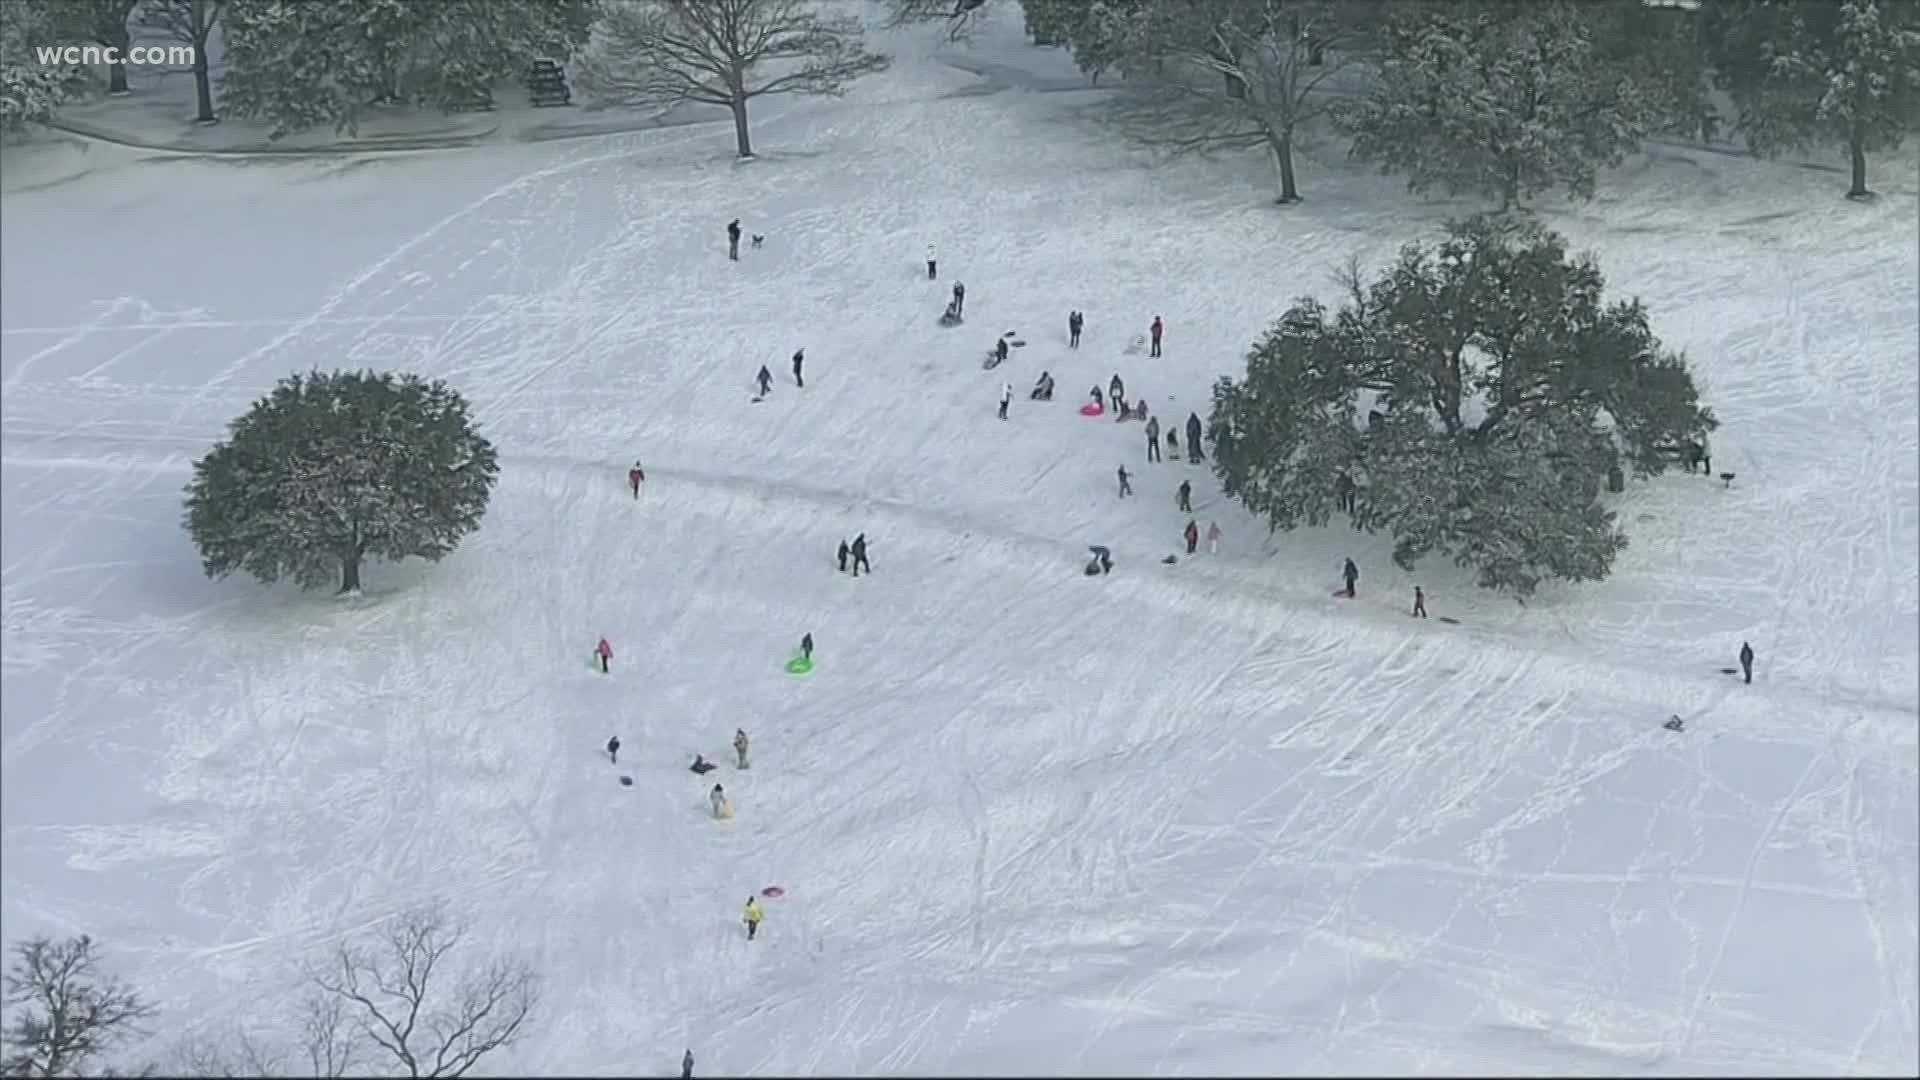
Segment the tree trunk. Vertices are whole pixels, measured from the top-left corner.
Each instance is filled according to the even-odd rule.
[[[1270,135],[1268,139],[1269,148],[1278,177],[1279,191],[1277,201],[1283,205],[1301,201],[1297,190],[1291,151],[1291,132],[1284,132],[1277,135]]]
[[[1847,197],[1851,199],[1864,199],[1870,195],[1866,185],[1866,158],[1861,139],[1857,134],[1849,138],[1849,145],[1851,169],[1851,185]]]
[[[1234,100],[1244,100],[1247,94],[1247,84],[1243,78],[1231,72],[1225,72],[1223,76],[1225,83],[1225,93],[1228,98]]]
[[[356,553],[342,557],[342,583],[338,594],[345,594],[359,591],[361,587],[360,580],[360,555]]]
[[[118,63],[109,64],[109,95],[119,96],[130,93],[127,81],[125,63]]]
[[[193,69],[197,106],[196,123],[209,124],[218,122],[213,107],[205,43],[206,35],[202,34],[196,42]]]
[[[740,159],[750,159],[754,156],[751,146],[748,123],[747,100],[743,93],[736,90],[730,104],[735,129],[737,152]]]

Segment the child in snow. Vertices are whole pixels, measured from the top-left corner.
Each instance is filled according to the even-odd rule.
[[[596,647],[595,654],[598,658],[603,673],[609,673],[609,664],[612,652],[609,642],[602,636]]]
[[[1147,459],[1150,463],[1162,460],[1159,445],[1159,426],[1157,417],[1147,421],[1146,433],[1147,445]]]
[[[804,388],[804,381],[802,375],[802,368],[804,360],[804,348],[796,350],[792,357],[792,369],[795,380],[798,387]]]
[[[1189,481],[1183,480],[1176,492],[1176,506],[1179,511],[1191,513],[1192,509],[1190,498],[1191,492],[1191,486]]]
[[[927,247],[927,252],[926,263],[928,280],[933,280],[937,277],[936,270],[936,256],[935,245],[929,244]]]
[[[839,544],[837,552],[838,568],[839,572],[846,572],[848,559],[850,550],[846,540],[842,539]]]
[[[957,317],[963,315],[965,292],[965,288],[963,283],[956,281],[952,291],[952,307]]]
[[[617,734],[609,739],[606,745],[606,749],[609,754],[611,763],[617,764],[617,754],[621,744]]]
[[[743,729],[737,729],[733,742],[733,746],[737,755],[737,768],[744,770],[749,767],[748,762],[749,739]]]
[[[1351,559],[1344,559],[1343,578],[1345,582],[1345,594],[1347,598],[1354,598],[1356,594],[1355,588],[1359,575],[1357,567]]]
[[[760,396],[764,397],[769,393],[772,379],[768,369],[763,363],[756,376],[756,381],[760,389]]]
[[[728,801],[720,784],[716,783],[710,793],[709,799],[713,818],[718,819],[726,819],[732,817],[732,812]]]
[[[1112,377],[1108,386],[1108,393],[1111,400],[1118,402],[1124,399],[1124,384],[1117,373]]]
[[[1752,680],[1752,670],[1755,654],[1748,642],[1743,641],[1738,657],[1739,663],[1743,671],[1745,683],[1750,684]]]
[[[728,240],[728,256],[730,260],[738,261],[738,245],[742,231],[739,219],[736,218],[729,223],[726,229]]]
[[[1091,389],[1091,396],[1093,404],[1098,408],[1104,409],[1104,401],[1101,388],[1096,385]]]
[[[1196,522],[1191,518],[1184,532],[1187,554],[1192,555],[1196,552],[1200,534]]]
[[[1133,494],[1129,482],[1129,475],[1122,464],[1118,469],[1119,493],[1119,497],[1123,498]]]
[[[628,477],[633,496],[637,500],[641,486],[645,479],[645,475],[640,462],[636,461],[633,467],[629,470]]]
[[[750,896],[745,906],[743,917],[747,930],[748,941],[754,940],[757,933],[757,929],[764,918],[764,913],[757,903],[757,899]]]
[[[1156,314],[1149,329],[1151,344],[1150,357],[1158,357],[1162,356],[1161,343],[1164,327],[1161,317]]]
[[[998,411],[998,419],[1005,421],[1008,417],[1008,410],[1013,391],[1010,382],[1003,382],[1003,388]]]
[[[1084,323],[1084,316],[1078,309],[1070,312],[1068,324],[1070,338],[1069,343],[1070,348],[1078,348]]]
[[[1222,534],[1217,522],[1210,523],[1207,536],[1209,545],[1210,554],[1217,555],[1218,547]]]
[[[814,645],[810,632],[804,634],[801,643],[801,649],[804,660],[810,661]],[[856,577],[858,566],[856,562]]]

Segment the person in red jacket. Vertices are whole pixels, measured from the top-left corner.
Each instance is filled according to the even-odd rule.
[[[1195,521],[1190,519],[1184,533],[1187,554],[1192,555],[1196,552],[1200,534]]]
[[[636,461],[635,465],[629,470],[628,477],[629,483],[633,493],[633,497],[637,500],[641,486],[645,479],[645,475],[640,463]]]
[[[601,667],[603,673],[608,673],[610,660],[612,652],[609,642],[603,637],[598,642],[595,653],[599,659]]]
[[[1156,314],[1150,326],[1150,357],[1158,357],[1162,355],[1161,344],[1164,327],[1161,317]]]

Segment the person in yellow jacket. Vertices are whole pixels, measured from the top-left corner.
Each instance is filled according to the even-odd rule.
[[[754,940],[759,925],[764,917],[763,911],[757,902],[757,898],[751,897],[746,903],[743,916],[747,931],[748,940]]]

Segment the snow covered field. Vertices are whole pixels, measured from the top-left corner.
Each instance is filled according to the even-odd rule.
[[[0,402],[4,402],[4,938],[87,931],[166,1011],[152,1054],[181,1033],[268,1024],[313,951],[435,894],[473,918],[481,947],[525,952],[548,980],[538,1026],[491,1071],[667,1075],[691,1046],[705,1074],[1464,1072],[1911,1073],[1919,1067],[1920,412],[1914,152],[1874,161],[1875,205],[1848,203],[1833,172],[1658,145],[1607,178],[1597,202],[1541,207],[1691,357],[1718,416],[1714,481],[1677,474],[1614,495],[1633,542],[1611,580],[1513,605],[1439,561],[1402,575],[1386,540],[1339,528],[1268,537],[1195,466],[1145,463],[1138,428],[1079,418],[1075,405],[1117,371],[1165,422],[1185,420],[1268,321],[1355,252],[1368,269],[1471,203],[1424,202],[1322,150],[1301,168],[1306,204],[1274,209],[1260,159],[1156,164],[1113,138],[1062,54],[1021,47],[1016,23],[996,25],[957,71],[920,34],[899,39],[897,69],[837,102],[772,102],[755,113],[759,162],[734,165],[726,126],[464,153],[238,163],[45,148],[12,155],[0,242]],[[277,377],[314,365],[396,367],[446,378],[470,395],[503,465],[483,529],[442,565],[371,566],[359,601],[204,578],[179,521],[189,465]],[[721,771],[739,817],[709,821],[689,754],[723,758],[736,725],[754,736],[755,769]],[[1227,536],[1218,555],[1162,566],[1186,521],[1172,500],[1180,477]],[[866,531],[876,572],[856,582],[833,572],[836,541]],[[737,923],[748,893],[784,886],[751,945]],[[1163,360],[1124,351],[1155,313],[1169,323]],[[735,215],[767,245],[726,262],[722,226]],[[992,374],[978,360],[1002,329],[1031,342]],[[966,326],[934,326],[953,279],[968,284]],[[804,681],[779,668],[807,630],[821,667]],[[1358,601],[1330,601],[1344,554],[1363,569]],[[1745,639],[1760,654],[1753,686],[1721,674]],[[1081,576],[1086,543],[1114,548],[1112,578]],[[1405,617],[1414,582],[1454,625]],[[1024,400],[1041,368],[1060,382],[1053,404]],[[1070,307],[1088,312],[1082,350],[1064,348]],[[600,634],[616,649],[611,678],[588,670]],[[778,380],[767,402],[747,403],[760,363]],[[792,387],[785,357],[807,347],[807,389]],[[623,486],[635,456],[650,478],[638,505]],[[1009,423],[993,419],[1003,375],[1017,390]],[[941,281],[924,280],[925,245],[939,244]],[[1122,462],[1140,498],[1113,497]]]

